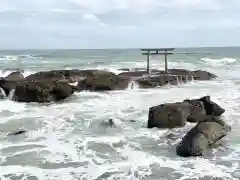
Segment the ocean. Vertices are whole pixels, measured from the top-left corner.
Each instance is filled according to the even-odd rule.
[[[175,54],[168,57],[169,63],[169,68],[183,68],[191,70],[205,70],[218,75],[216,79],[209,81],[192,81],[186,84],[180,83],[176,86],[167,85],[163,87],[151,89],[139,89],[137,85],[121,91],[101,92],[84,92],[76,93],[65,102],[48,105],[42,105],[34,103],[23,103],[13,102],[10,97],[0,101],[0,180],[7,180],[195,180],[200,179],[209,180],[213,179],[220,180],[240,180],[240,174],[240,51],[239,47],[226,47],[224,48],[191,48],[175,49]],[[155,129],[147,129],[148,109],[153,106],[168,102],[181,101],[188,98],[198,98],[209,94],[212,100],[216,102],[226,109],[223,118],[232,127],[232,131],[226,136],[220,144],[215,147],[205,157],[196,157],[184,158],[176,156],[176,147],[183,137],[195,124],[187,124],[184,128],[165,130]],[[24,77],[38,71],[58,69],[104,69],[120,74],[119,68],[146,68],[146,61],[139,49],[115,49],[111,50],[0,50],[0,76],[4,77],[16,69],[24,70]],[[150,67],[154,69],[164,69],[164,56],[153,56],[150,60]],[[108,127],[103,122],[112,118],[117,127]],[[26,134],[11,136],[7,135],[18,130],[27,130]]]

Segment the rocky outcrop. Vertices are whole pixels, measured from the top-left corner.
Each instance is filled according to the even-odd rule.
[[[224,123],[219,117],[211,116],[206,116],[206,118],[201,122],[200,122],[185,135],[182,140],[179,144],[176,149],[176,151],[178,155],[183,157],[196,156],[203,156],[211,147],[214,144],[220,140],[224,137],[231,131],[231,127]]]
[[[188,100],[184,100],[184,102],[187,102],[191,104],[197,104],[195,103],[199,104],[199,102],[203,102],[202,103],[206,112],[206,115],[208,115],[221,116],[225,111],[225,109],[221,107],[221,106],[216,103],[212,101],[211,100],[210,96],[204,96],[204,97],[197,99]]]
[[[185,125],[187,121],[190,122],[201,122],[205,120],[209,115],[214,116],[221,116],[225,111],[221,106],[211,100],[210,96],[204,96],[204,97],[197,99],[193,99],[191,100],[187,99],[182,102],[171,103],[163,104],[149,108],[148,124],[148,128],[158,127],[159,128],[172,128],[181,127]]]
[[[100,70],[56,70],[52,71],[47,71],[39,72],[35,74],[33,74],[25,78],[25,80],[35,80],[35,81],[40,79],[45,80],[50,80],[48,79],[62,81],[71,83],[74,82],[79,82],[78,85],[79,90],[101,91],[106,91],[118,89],[124,89],[127,87],[128,81],[124,79],[122,79],[115,74],[111,72]]]
[[[6,78],[5,76],[5,80],[10,81],[20,81],[24,79],[24,77],[22,73],[18,71],[10,73]]]
[[[152,107],[149,109],[148,122],[148,128],[155,128],[153,127],[162,128],[174,128],[181,127],[185,126],[188,115],[189,117],[190,109],[190,105],[186,103],[178,102],[176,103],[169,103],[156,106]]]
[[[74,86],[69,85],[68,83],[57,81],[42,81],[38,80],[40,81],[23,81],[16,84],[15,91],[13,98],[14,101],[23,102],[31,102],[46,103],[56,101],[60,101],[65,99],[72,95],[76,90]]]
[[[199,70],[197,71],[191,71],[184,69],[169,69],[168,72],[162,71],[157,70],[153,71],[149,74],[145,71],[129,71],[121,73],[117,76],[130,79],[134,79],[137,83],[139,83],[140,88],[153,88],[158,86],[162,86],[167,84],[176,85],[180,83],[185,83],[189,81],[196,80],[210,80],[216,78],[217,76],[213,74],[206,71]]]

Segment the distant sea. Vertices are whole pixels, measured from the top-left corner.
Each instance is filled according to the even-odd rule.
[[[240,59],[240,48],[236,47],[222,48],[191,48],[175,49],[175,54],[169,57],[169,68],[183,68],[191,70],[205,70],[217,75],[218,79],[202,82],[192,81],[186,84],[180,83],[176,86],[168,86],[152,89],[140,89],[136,88],[102,93],[92,92],[84,92],[76,93],[71,100],[63,103],[58,103],[48,106],[13,102],[8,98],[0,101],[0,180],[116,180],[194,180],[199,179],[240,180]],[[171,130],[147,129],[148,109],[152,106],[168,102],[181,101],[187,98],[198,98],[209,94],[212,100],[218,103],[227,110],[222,116],[228,124],[232,126],[232,132],[227,135],[219,146],[204,157],[182,158],[177,156],[175,148],[181,139],[193,125],[189,124],[183,128]],[[119,74],[119,68],[146,68],[146,57],[142,56],[140,49],[117,49],[105,50],[0,50],[0,76],[6,76],[17,69],[23,70],[25,76],[40,71],[58,69],[103,69]],[[164,56],[153,56],[150,60],[150,68],[155,69],[164,69]],[[116,124],[116,128],[106,127],[102,122],[112,118]],[[18,136],[8,136],[7,134],[20,129],[28,132]]]

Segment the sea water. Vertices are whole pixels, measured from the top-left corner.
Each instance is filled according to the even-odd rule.
[[[106,92],[84,92],[76,93],[65,102],[40,105],[36,103],[23,103],[13,102],[10,97],[0,100],[0,180],[9,180],[161,180],[205,179],[209,180],[213,178],[235,180],[240,180],[240,70],[240,48],[191,48],[189,49],[176,49],[175,55],[169,57],[169,68],[183,68],[191,70],[207,70],[219,76],[215,80],[199,82],[195,81],[185,84],[180,83],[176,86],[167,86],[151,89],[139,89],[137,83],[132,81],[127,90]],[[212,100],[218,103],[227,110],[222,116],[228,124],[232,126],[232,132],[227,135],[220,144],[204,157],[181,158],[176,155],[176,146],[194,124],[187,124],[184,128],[169,130],[147,129],[148,109],[153,106],[168,102],[182,101],[187,98],[198,98],[209,94]],[[0,76],[5,76],[17,69],[24,70],[24,77],[41,70],[63,69],[104,69],[119,74],[119,68],[146,68],[146,61],[137,48],[122,50],[40,50],[0,51]],[[163,57],[159,56],[150,58],[150,66],[154,69],[164,69]],[[8,134],[20,130],[27,130],[25,134],[10,137]],[[101,123],[113,118],[116,127],[107,126]]]

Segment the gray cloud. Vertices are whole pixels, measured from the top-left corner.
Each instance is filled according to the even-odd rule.
[[[240,4],[240,0],[167,0],[86,0],[20,0],[2,0],[0,3],[0,48],[18,48],[22,47],[27,48],[71,48],[104,48],[161,46],[213,46],[236,45],[239,41],[238,33],[240,29],[239,16]]]

